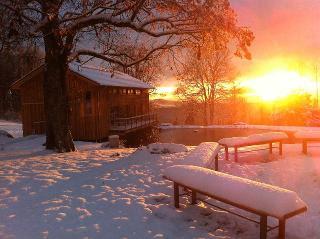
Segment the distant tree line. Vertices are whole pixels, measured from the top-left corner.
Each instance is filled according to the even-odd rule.
[[[246,98],[246,96],[241,94],[241,89],[233,92],[223,100],[215,102],[215,116],[213,121],[209,121],[208,124],[239,124],[244,123],[248,124],[269,125],[307,126],[320,126],[320,110],[314,107],[312,95],[302,92],[298,92],[283,99],[276,100],[271,102],[259,101]],[[163,107],[159,107],[155,110],[158,112],[158,117],[161,122],[166,122],[175,124],[198,125],[204,125],[206,121],[204,113],[203,103],[198,101],[190,100],[188,101],[178,101],[175,106]]]

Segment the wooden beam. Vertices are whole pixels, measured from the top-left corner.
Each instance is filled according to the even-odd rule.
[[[225,146],[225,160],[227,160],[228,162],[229,159],[228,146]]]
[[[281,239],[285,239],[285,219],[281,220],[279,220],[279,233],[278,238]]]
[[[195,190],[192,190],[191,193],[191,204],[193,205],[197,203],[197,198],[196,194],[197,194]]]
[[[260,218],[260,239],[267,239],[267,216],[265,215],[261,215]]]
[[[177,208],[179,208],[179,184],[175,182],[174,183],[174,206]]]
[[[216,155],[215,158],[215,171],[219,171],[218,162],[218,155]]]
[[[308,141],[304,140],[302,142],[302,150],[303,154],[307,154],[307,142]]]
[[[238,147],[234,147],[234,158],[235,162],[238,162]]]

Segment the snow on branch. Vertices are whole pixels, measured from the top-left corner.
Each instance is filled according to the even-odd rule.
[[[151,55],[158,51],[166,50],[173,49],[171,48],[182,46],[183,42],[184,41],[180,41],[175,43],[169,43],[169,42],[171,38],[169,38],[165,43],[156,47],[154,47],[138,59],[132,59],[130,56],[130,61],[128,62],[123,61],[119,59],[119,55],[123,55],[123,53],[119,53],[117,56],[117,54],[99,53],[95,51],[84,49],[78,50],[71,55],[70,60],[71,61],[79,57],[80,56],[89,56],[97,58],[125,67],[130,67],[139,63],[145,61],[149,59]]]
[[[65,35],[79,31],[84,28],[101,24],[108,24],[114,27],[123,28],[128,28],[140,33],[145,33],[149,35],[154,37],[158,37],[172,35],[182,35],[187,34],[200,33],[202,29],[195,29],[193,23],[184,23],[183,28],[179,28],[180,25],[176,24],[172,21],[170,17],[156,17],[152,19],[139,23],[135,23],[130,19],[124,19],[116,18],[110,14],[102,14],[92,15],[86,17],[80,18],[73,23],[65,29]],[[158,30],[152,30],[148,29],[148,26],[156,24],[160,24],[161,23],[166,23],[171,27],[167,30],[161,29],[160,25],[157,27],[152,27]],[[186,27],[189,25],[191,27]],[[161,27],[164,28],[164,26]]]

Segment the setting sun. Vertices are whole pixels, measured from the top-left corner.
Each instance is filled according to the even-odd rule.
[[[245,95],[249,97],[257,97],[264,101],[272,101],[284,98],[292,94],[300,92],[306,92],[304,93],[314,94],[315,90],[315,83],[310,76],[306,75],[301,75],[295,71],[283,70],[276,70],[259,76],[247,79],[242,80],[241,85],[249,91]]]
[[[159,98],[169,100],[174,100],[176,98],[175,93],[175,92],[177,88],[175,85],[165,85],[157,87],[155,92],[154,93],[151,97],[153,99]]]

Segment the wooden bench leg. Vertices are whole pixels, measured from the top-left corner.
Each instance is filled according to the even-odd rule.
[[[286,224],[285,220],[279,220],[279,233],[278,238],[281,239],[285,239],[285,222]]]
[[[193,205],[197,203],[197,200],[196,191],[192,190],[191,195],[191,204]]]
[[[238,162],[238,149],[236,146],[234,149],[234,158],[235,162]]]
[[[303,141],[302,144],[302,150],[303,154],[307,154],[307,141]]]
[[[225,160],[227,160],[228,162],[229,158],[228,148],[226,145],[225,148]]]
[[[216,155],[215,160],[215,171],[219,171],[218,162],[218,155]]]
[[[269,143],[269,153],[272,154],[272,149],[273,151],[272,147],[272,143],[273,142]]]
[[[282,148],[283,145],[282,141],[280,141],[279,144],[279,155],[282,155],[283,151],[283,148],[282,150],[283,147]]]
[[[267,239],[267,216],[263,215],[264,216],[260,216],[260,239]]]
[[[175,182],[174,183],[174,206],[177,208],[179,208],[179,184]]]

